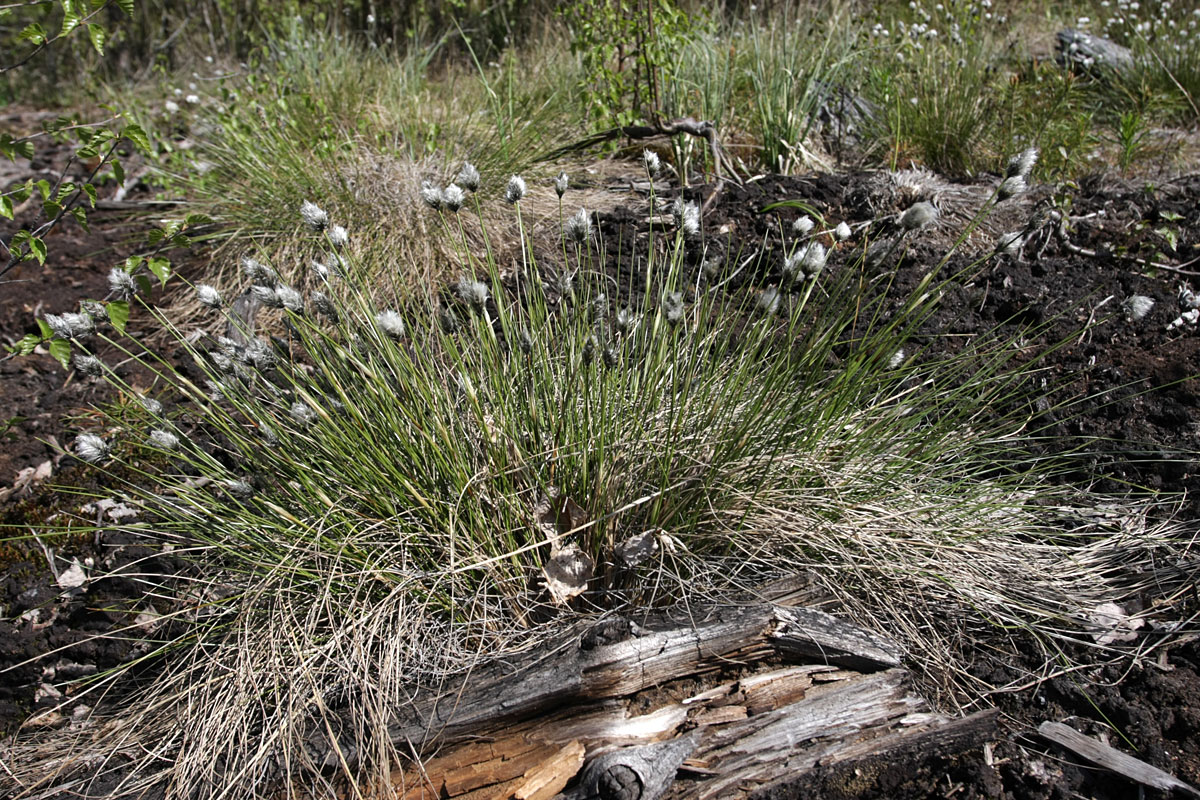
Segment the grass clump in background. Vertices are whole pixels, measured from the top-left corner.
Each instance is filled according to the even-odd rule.
[[[1130,561],[1173,564],[1186,544],[1171,525],[1098,523],[1019,454],[1027,416],[997,414],[998,407],[1023,408],[1011,344],[933,363],[903,349],[936,300],[942,277],[931,273],[899,312],[884,303],[886,278],[865,263],[869,245],[847,228],[798,223],[786,231],[787,258],[754,287],[734,292],[744,261],[697,262],[705,240],[698,208],[680,200],[629,266],[610,275],[590,214],[565,215],[556,266],[536,261],[520,214],[526,183],[514,177],[505,188],[524,255],[506,268],[458,227],[479,195],[424,186],[429,218],[457,241],[457,280],[400,297],[377,289],[360,253],[375,246],[313,203],[296,217],[306,233],[287,253],[307,267],[262,254],[244,260],[241,280],[195,287],[209,316],[200,332],[160,319],[181,356],[176,363],[101,325],[57,321],[85,358],[98,339],[158,373],[153,395],[125,405],[96,432],[80,434],[74,452],[106,471],[139,518],[123,527],[157,545],[170,542],[191,567],[152,588],[171,604],[140,685],[117,673],[92,685],[136,695],[104,728],[139,785],[167,781],[182,795],[254,794],[287,771],[321,772],[302,746],[310,732],[349,718],[336,771],[357,782],[384,781],[406,750],[386,737],[392,710],[411,696],[489,659],[536,646],[555,628],[581,616],[742,595],[768,579],[803,572],[854,619],[897,639],[947,702],[986,690],[969,677],[967,653],[999,637],[1037,643],[1058,659],[1057,641],[1079,636],[1096,605],[1146,593],[1169,599],[1188,577],[1171,566],[1131,576]],[[55,779],[30,750],[13,762],[34,784]],[[108,364],[87,362],[91,370],[134,397]],[[135,282],[115,275],[113,287],[140,303]]]

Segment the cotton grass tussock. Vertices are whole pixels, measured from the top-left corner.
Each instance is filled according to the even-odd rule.
[[[329,226],[329,215],[325,211],[315,204],[307,200],[302,203],[300,211],[302,221],[310,231],[318,233],[324,232]]]

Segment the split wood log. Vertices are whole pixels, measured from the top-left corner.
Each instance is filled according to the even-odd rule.
[[[1046,720],[1039,726],[1038,731],[1041,736],[1092,763],[1116,773],[1134,782],[1167,792],[1175,791],[1187,797],[1200,798],[1200,791],[1169,774],[1143,761],[1119,751],[1099,741],[1084,735],[1064,724]]]
[[[397,710],[390,732],[399,750],[413,752],[421,761],[394,768],[392,785],[405,800],[453,798],[523,800],[639,800],[742,797],[781,778],[807,775],[939,737],[944,747],[981,744],[992,716],[978,716],[968,723],[930,714],[923,700],[912,693],[895,644],[821,611],[760,603],[716,605],[648,612],[636,621],[617,616],[553,639],[541,653],[487,666],[427,699]],[[354,764],[357,755],[345,745],[314,737],[309,752],[328,764]]]

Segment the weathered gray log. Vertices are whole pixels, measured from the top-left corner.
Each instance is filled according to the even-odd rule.
[[[1073,67],[1097,77],[1102,77],[1109,73],[1129,71],[1137,64],[1131,50],[1102,37],[1068,28],[1060,31],[1056,35],[1056,58],[1060,65]]]
[[[1190,797],[1200,798],[1200,791],[1169,774],[1147,763],[1084,735],[1064,724],[1046,720],[1038,728],[1039,735],[1096,765],[1109,770],[1137,783],[1167,792],[1174,791]]]

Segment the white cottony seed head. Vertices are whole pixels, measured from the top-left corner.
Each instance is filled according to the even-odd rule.
[[[566,233],[568,238],[577,243],[581,244],[590,238],[592,231],[592,225],[590,216],[586,209],[580,208],[578,212],[569,219],[566,224]]]
[[[196,292],[198,301],[203,305],[215,309],[219,309],[223,303],[222,298],[218,290],[210,285],[204,284],[196,285]]]
[[[153,416],[161,416],[163,412],[163,407],[161,402],[154,398],[148,397],[142,397],[141,402],[144,409]]]
[[[1020,174],[1010,176],[1004,179],[997,190],[998,201],[1003,201],[1020,194],[1026,191],[1027,187],[1026,180]]]
[[[397,312],[393,310],[386,310],[376,314],[376,322],[380,330],[388,337],[394,339],[399,339],[403,337],[405,333],[405,325],[402,316]]]
[[[649,174],[652,178],[658,177],[661,171],[661,162],[659,156],[655,152],[648,150],[644,150],[643,153],[644,164]]]
[[[924,227],[936,221],[938,214],[937,208],[928,202],[922,201],[914,204],[907,209],[901,217],[900,224],[906,230],[916,230]]]
[[[679,220],[679,225],[680,229],[687,238],[697,238],[700,234],[700,224],[701,218],[699,206],[693,202],[683,204]]]
[[[827,258],[827,253],[825,247],[818,242],[810,242],[808,246],[804,249],[803,269],[808,279],[813,279],[824,268]]]
[[[840,241],[844,241],[851,236],[852,232],[848,224],[844,220],[835,228],[835,237]]]
[[[343,249],[348,243],[348,232],[343,226],[335,225],[330,230],[328,235],[331,243],[336,249]]]
[[[245,255],[240,262],[245,276],[256,286],[274,287],[278,282],[278,277],[274,270],[251,257]]]
[[[560,172],[556,179],[554,184],[557,195],[561,198],[565,193],[568,187],[569,179],[565,172]]]
[[[441,205],[451,212],[457,213],[461,208],[465,201],[465,194],[462,188],[452,183],[444,189],[441,194]]]
[[[623,336],[630,334],[637,325],[637,316],[630,308],[626,307],[617,311],[614,322],[614,327],[617,333]]]
[[[111,292],[122,299],[127,300],[131,298],[136,292],[136,285],[133,276],[120,267],[113,267],[110,271],[108,278],[109,287]]]
[[[1032,170],[1038,160],[1039,152],[1036,147],[1029,147],[1010,159],[1007,166],[1006,173],[1006,177],[1019,176],[1028,181]]]
[[[800,281],[804,280],[804,271],[803,267],[806,248],[801,248],[800,250],[785,258],[782,267],[782,274],[784,279],[789,282]]]
[[[110,445],[102,438],[94,434],[85,433],[79,435],[75,441],[75,452],[80,459],[89,463],[97,463],[107,458],[110,452]]]
[[[325,211],[310,201],[305,200],[302,205],[300,212],[304,224],[312,231],[318,233],[322,232],[329,226],[329,216]]]
[[[678,292],[669,292],[663,296],[663,307],[667,322],[673,326],[678,324],[683,321],[684,315],[684,308],[682,294]]]
[[[95,324],[91,316],[85,313],[68,312],[61,315],[48,314],[44,319],[56,336],[65,339],[86,337],[95,331]]]
[[[228,479],[223,482],[224,489],[233,497],[240,500],[246,500],[253,496],[254,490],[251,484],[243,480],[237,479]]]
[[[757,297],[756,304],[759,310],[768,315],[774,315],[779,309],[781,301],[781,297],[779,291],[773,287],[769,287],[761,292]]]
[[[310,297],[313,307],[318,313],[335,322],[338,320],[339,316],[336,308],[331,300],[325,293],[318,291],[314,291]]]
[[[489,289],[486,283],[461,276],[457,284],[456,291],[461,300],[473,308],[483,308],[489,296]]]
[[[174,433],[160,429],[154,429],[149,435],[149,439],[152,444],[164,450],[174,450],[178,448],[179,444],[179,438]]]
[[[304,307],[303,298],[300,292],[291,287],[281,285],[275,288],[275,296],[280,305],[287,310],[298,314],[303,312]]]
[[[282,308],[283,304],[282,300],[276,292],[275,288],[267,286],[255,285],[250,288],[252,294],[260,304],[268,308]]]
[[[997,242],[997,251],[1011,257],[1019,257],[1025,242],[1025,238],[1021,231],[1013,231],[1001,235]]]
[[[815,224],[813,220],[808,216],[806,215],[799,218],[793,222],[792,227],[794,232],[799,235],[807,235],[814,228]]]
[[[81,353],[75,353],[73,361],[76,370],[82,374],[89,377],[101,377],[104,373],[104,365],[102,361],[94,356]]]
[[[481,180],[480,172],[470,162],[465,162],[462,167],[456,180],[456,183],[466,190],[474,192],[478,190]]]
[[[309,425],[315,422],[318,418],[316,412],[304,402],[297,401],[289,408],[289,414],[293,420],[302,425]]]
[[[509,180],[506,188],[505,197],[506,201],[512,204],[518,203],[526,194],[526,185],[524,179],[514,174]]]
[[[905,350],[901,347],[889,358],[888,365],[888,369],[896,369],[902,365],[906,356]]]
[[[1147,296],[1139,295],[1134,295],[1127,298],[1124,303],[1126,314],[1129,320],[1135,321],[1143,319],[1151,310],[1155,303],[1154,299]]]
[[[442,206],[442,190],[427,180],[423,180],[421,185],[420,192],[420,196],[425,204],[434,210],[440,210]]]

